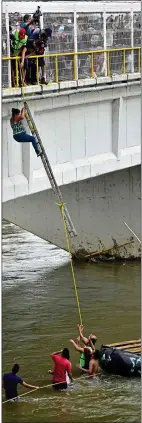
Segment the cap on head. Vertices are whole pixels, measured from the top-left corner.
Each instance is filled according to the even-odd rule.
[[[19,37],[20,39],[24,39],[26,34],[26,29],[24,28],[20,28],[19,33]]]
[[[19,365],[15,363],[13,367],[12,368],[12,373],[15,374],[19,371]]]

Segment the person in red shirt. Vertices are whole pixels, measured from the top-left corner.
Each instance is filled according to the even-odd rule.
[[[70,361],[70,357],[68,348],[64,348],[63,350],[56,352],[52,353],[51,357],[54,362],[54,369],[52,372],[50,369],[49,373],[52,374],[53,374],[53,385],[54,389],[59,390],[67,389],[67,380],[66,375],[68,374],[70,381],[73,382],[72,373],[72,366]]]

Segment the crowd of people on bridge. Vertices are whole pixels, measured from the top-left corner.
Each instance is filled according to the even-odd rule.
[[[52,35],[52,30],[48,27],[44,29],[40,30],[40,12],[39,8],[32,17],[27,14],[23,17],[23,21],[20,26],[20,28],[16,28],[13,33],[11,25],[9,26],[10,36],[10,55],[14,57],[21,57],[17,64],[18,70],[18,74],[20,77],[22,85],[32,84],[32,85],[37,83],[37,71],[36,58],[30,58],[30,56],[41,56],[38,60],[38,67],[41,71],[41,76],[40,80],[41,84],[46,84],[45,61],[44,57],[43,57],[48,40]],[[11,69],[12,87],[16,86],[16,79],[17,75],[16,68],[16,58],[11,61]]]
[[[11,52],[12,57],[16,52],[21,58],[22,50],[24,50],[25,57],[32,54],[37,55],[52,53],[74,52],[74,25],[73,14],[43,13],[44,32],[40,30],[40,21],[38,11],[32,17],[27,14],[24,16],[19,12],[10,14],[10,27],[9,25]],[[103,13],[79,13],[77,16],[77,46],[78,52],[96,50],[103,50],[104,46],[104,32]],[[132,37],[131,30],[131,13],[108,13],[106,17],[106,47],[110,49],[127,47],[131,47],[131,41]],[[39,60],[40,83],[46,83],[49,81],[55,81],[55,60],[51,57],[41,58]],[[73,79],[73,75],[74,61],[72,56],[66,56],[63,55],[58,58],[58,77],[59,81]],[[22,76],[24,80],[24,84],[33,84],[37,83],[37,77],[36,60],[32,59],[28,59],[24,60],[24,66],[22,58]],[[83,54],[78,57],[78,77],[82,78],[91,76],[90,67],[90,58],[89,54]],[[120,52],[112,52],[110,56],[110,74],[122,73],[122,68],[123,54]],[[136,12],[133,16],[133,43],[135,47],[141,45],[141,20],[140,13]],[[104,76],[106,66],[105,55],[99,52],[94,55],[94,76]],[[3,17],[2,30],[2,52],[3,56],[7,56],[7,45],[6,28],[4,25],[4,19]],[[126,71],[131,73],[132,65],[132,55],[129,50],[126,54]],[[14,87],[17,83],[16,78],[16,64],[14,58],[11,62],[12,74],[12,84]],[[2,69],[3,81],[6,81],[6,70],[7,62],[3,62]],[[137,51],[134,54],[134,69],[137,73],[138,65]],[[19,51],[17,52],[17,45],[18,38],[20,38]]]
[[[90,334],[87,338],[83,334],[84,325],[77,325],[79,333],[79,336],[76,341],[70,339],[71,344],[72,344],[76,351],[78,351],[80,355],[80,362],[77,366],[81,371],[83,376],[83,373],[90,378],[96,378],[100,374],[99,365],[99,359],[100,357],[99,350],[96,350],[95,345],[97,340],[97,336]],[[72,365],[70,359],[70,354],[68,348],[64,348],[63,350],[58,351],[51,354],[51,358],[54,364],[53,370],[49,370],[48,374],[52,375],[52,385],[55,390],[62,390],[67,389],[69,385],[73,382],[72,369]],[[26,388],[33,389],[40,389],[39,386],[27,384],[21,377],[17,376],[19,370],[19,366],[16,362],[12,368],[12,372],[3,374],[3,388],[5,391],[5,397],[7,401],[13,401],[18,399],[17,385],[19,384]]]

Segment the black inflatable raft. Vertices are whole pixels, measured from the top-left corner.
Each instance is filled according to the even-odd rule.
[[[136,376],[141,376],[141,355],[136,353],[125,351],[120,350],[122,349],[118,349],[115,347],[113,347],[102,345],[100,351],[100,367],[105,371],[114,375],[127,376]]]

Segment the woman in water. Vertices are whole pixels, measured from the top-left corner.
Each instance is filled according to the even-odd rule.
[[[35,138],[34,136],[27,134],[25,128],[24,128],[22,120],[24,120],[25,116],[25,111],[24,107],[21,111],[18,109],[12,108],[12,115],[10,121],[11,127],[13,131],[13,137],[17,142],[21,143],[21,142],[25,143],[27,142],[31,142],[35,151],[37,155],[37,156],[41,156],[42,152],[40,152]]]

